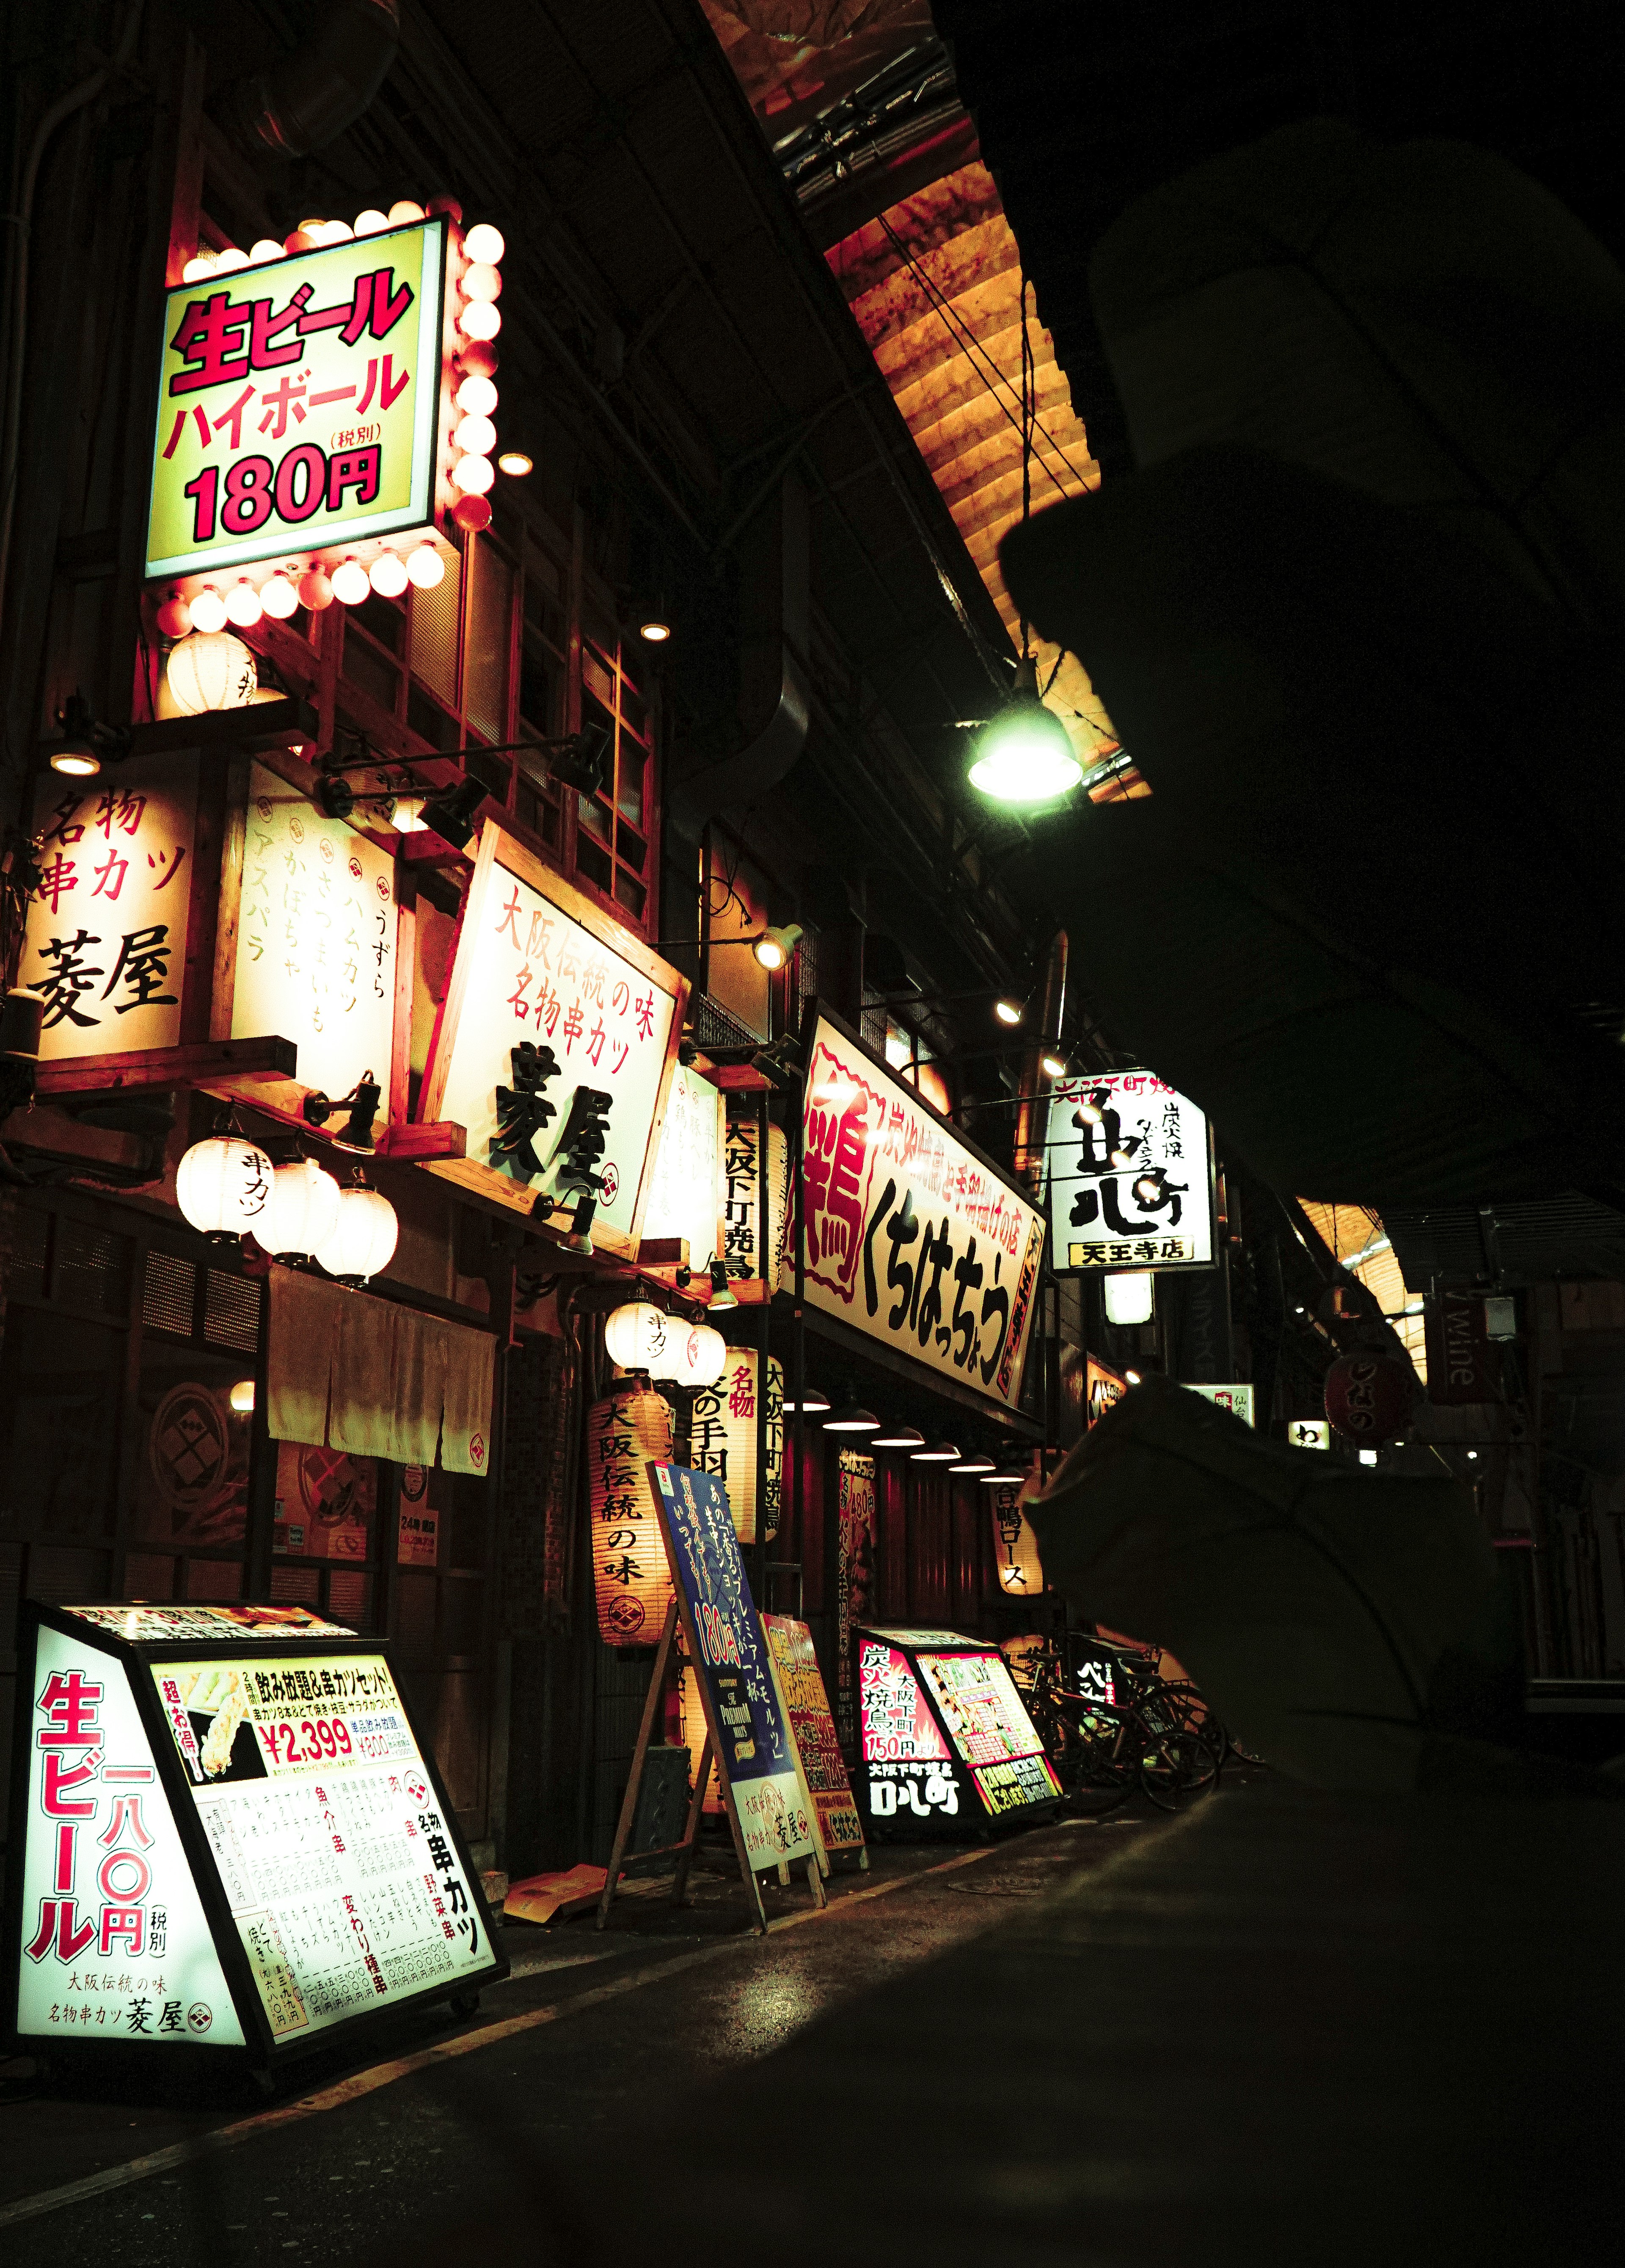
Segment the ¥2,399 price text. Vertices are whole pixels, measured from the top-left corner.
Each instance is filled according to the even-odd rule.
[[[348,1756],[352,1753],[351,1736],[343,1720],[303,1719],[297,1727],[291,1721],[259,1725],[256,1728],[272,1764],[317,1763],[340,1756]]]

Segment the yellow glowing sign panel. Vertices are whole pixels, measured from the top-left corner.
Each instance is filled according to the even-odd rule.
[[[440,419],[446,221],[439,217],[177,288],[167,296],[145,563],[147,578],[188,574],[370,539],[431,521]]]

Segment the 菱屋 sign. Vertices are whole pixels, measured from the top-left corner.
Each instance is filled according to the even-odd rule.
[[[1194,1104],[1147,1071],[1129,1071],[1072,1081],[1056,1087],[1051,1095],[1048,1150],[1053,1263],[1057,1274],[1119,1269],[1208,1268],[1214,1264],[1215,1244],[1212,1167],[1206,1116]]]
[[[84,784],[48,770],[41,776],[33,808],[42,879],[29,902],[18,983],[39,991],[44,1001],[41,1056],[43,1060],[168,1048],[180,1043],[197,799],[197,758],[185,755],[133,760]]]
[[[436,218],[180,287],[167,296],[153,453],[145,576],[183,575],[373,538],[432,521],[439,436],[447,221]]]
[[[246,821],[232,1025],[233,1038],[277,1035],[296,1041],[300,1085],[338,1096],[348,1093],[366,1071],[373,1071],[388,1096],[394,1037],[397,917],[392,857],[343,821],[329,819],[268,770],[253,766]]]
[[[687,981],[498,827],[486,825],[465,907],[454,968],[425,1074],[419,1115],[425,1121],[450,1120],[467,1129],[466,1159],[437,1162],[435,1170],[547,1219],[554,1208],[568,1211],[584,1193],[595,1197],[594,1242],[622,1256],[634,1255],[655,1138],[676,1056]]]
[[[1045,1224],[1031,1201],[953,1132],[937,1114],[825,1012],[815,1025],[804,1087],[805,1293],[809,1304],[950,1380],[1008,1407],[1017,1402],[1034,1311]],[[793,1263],[793,1248],[787,1239],[784,1277]]]

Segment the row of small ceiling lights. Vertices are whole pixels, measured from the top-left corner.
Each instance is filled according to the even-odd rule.
[[[499,398],[493,379],[499,361],[493,343],[503,325],[499,306],[506,240],[494,225],[479,222],[462,238],[464,270],[452,280],[453,308],[458,335],[456,408],[461,416],[450,438],[455,453],[449,475],[461,493],[452,516],[469,533],[488,526],[496,468],[518,478],[532,471],[532,460],[521,450],[506,451],[491,463],[497,436],[491,419]],[[407,556],[386,548],[368,567],[349,556],[329,575],[320,560],[275,564],[257,586],[246,574],[224,593],[210,584],[188,600],[175,591],[159,609],[158,626],[166,637],[254,627],[264,614],[285,621],[301,606],[319,612],[334,602],[358,606],[372,592],[396,599],[411,585],[431,590],[443,580],[446,564],[432,540],[425,539]],[[246,253],[234,247],[199,254],[184,265],[182,281],[194,283],[410,225],[440,212],[459,223],[462,209],[450,198],[434,198],[426,208],[410,198],[399,200],[386,212],[368,209],[351,225],[338,220],[306,219],[282,242],[262,239]]]

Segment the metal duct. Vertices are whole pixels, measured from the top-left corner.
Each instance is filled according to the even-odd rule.
[[[292,158],[321,148],[350,127],[370,106],[395,58],[400,34],[399,0],[324,0],[318,29],[292,53],[268,70],[231,83],[212,107],[218,122],[230,137],[252,154]]]
[[[685,839],[697,843],[706,821],[727,806],[754,802],[785,778],[805,747],[809,726],[810,693],[806,664],[809,614],[809,541],[807,490],[792,471],[739,541],[742,619],[739,718],[746,736],[743,745],[722,757],[704,761],[676,784],[668,798],[665,819]]]

